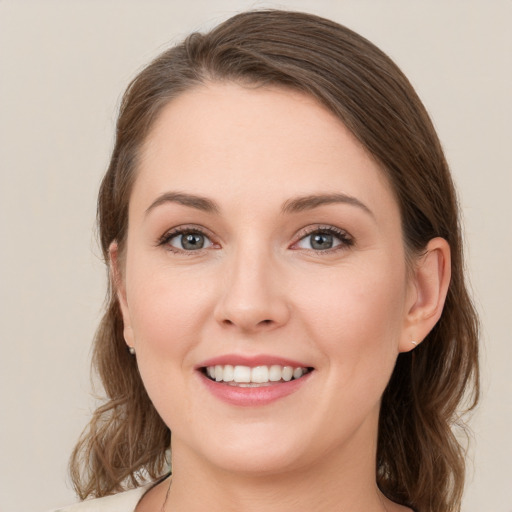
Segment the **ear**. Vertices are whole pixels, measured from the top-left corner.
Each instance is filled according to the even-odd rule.
[[[118,245],[116,241],[115,241],[110,244],[109,249],[110,269],[112,281],[112,285],[116,293],[122,314],[124,329],[123,333],[125,341],[129,347],[134,347],[134,338],[130,318],[126,294],[126,289],[121,264]]]
[[[448,242],[442,238],[434,238],[428,244],[425,252],[415,262],[408,293],[405,317],[405,323],[399,348],[399,352],[406,352],[411,350],[421,343],[438,321],[442,313],[451,277],[451,263],[450,248]]]

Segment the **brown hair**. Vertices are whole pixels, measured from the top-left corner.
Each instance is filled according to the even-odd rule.
[[[136,171],[139,151],[163,106],[182,92],[211,80],[285,86],[312,95],[339,118],[377,161],[390,180],[400,206],[405,244],[409,254],[419,254],[433,237],[443,237],[450,243],[452,258],[452,278],[441,319],[420,346],[412,352],[399,355],[392,377],[383,395],[378,438],[376,479],[380,488],[391,500],[423,512],[459,511],[464,479],[464,451],[451,429],[460,419],[460,407],[473,408],[478,398],[478,321],[464,282],[464,268],[456,194],[440,143],[427,113],[406,77],[384,53],[358,34],[331,21],[304,13],[267,10],[238,14],[206,34],[193,33],[184,42],[160,55],[131,82],[124,96],[118,117],[115,148],[99,193],[98,218],[102,251],[108,265],[110,243],[116,240],[122,249],[127,229],[130,193]],[[71,474],[80,498],[106,495],[140,483],[146,476],[153,479],[165,472],[165,454],[170,442],[170,433],[147,397],[134,359],[127,353],[118,301],[110,285],[107,309],[96,335],[93,361],[108,398],[95,412],[71,459]]]

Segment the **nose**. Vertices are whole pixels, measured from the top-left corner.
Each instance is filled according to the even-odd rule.
[[[241,250],[226,262],[225,279],[222,280],[224,287],[222,291],[221,298],[216,305],[214,314],[216,321],[225,327],[236,328],[248,333],[272,330],[284,325],[288,322],[290,315],[290,308],[286,296],[286,289],[282,272],[280,272],[277,263],[267,251]]]

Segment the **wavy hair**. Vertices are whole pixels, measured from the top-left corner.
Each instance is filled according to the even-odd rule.
[[[461,415],[476,405],[479,391],[478,354],[478,320],[465,283],[461,233],[456,194],[442,148],[427,112],[406,77],[386,55],[366,39],[337,23],[310,14],[266,9],[237,14],[206,34],[194,33],[155,59],[130,83],[121,103],[112,158],[99,192],[98,219],[101,247],[108,268],[110,243],[116,241],[122,251],[127,232],[129,195],[136,175],[139,151],[163,107],[182,92],[211,81],[230,81],[243,84],[274,85],[295,89],[314,97],[339,118],[379,164],[390,181],[400,208],[404,242],[408,255],[419,254],[433,237],[443,237],[450,244],[452,277],[442,316],[422,344],[411,352],[400,354],[382,400],[378,435],[376,479],[380,489],[389,499],[422,512],[459,512],[465,474],[464,451],[452,428],[462,424]],[[72,479],[80,497],[102,496],[141,484],[144,478],[156,479],[166,471],[166,456],[171,434],[155,410],[143,386],[134,358],[127,353],[120,310],[111,278],[107,299],[106,311],[95,337],[93,365],[103,384],[107,399],[95,412],[74,451],[70,464]]]

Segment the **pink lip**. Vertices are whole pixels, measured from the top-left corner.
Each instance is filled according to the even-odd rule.
[[[202,373],[198,372],[201,381],[209,392],[214,396],[222,401],[231,405],[240,406],[263,406],[285,397],[299,390],[309,379],[314,372],[308,373],[299,379],[288,381],[290,382],[272,383],[258,387],[242,387],[232,386],[223,382],[216,382],[211,380]]]
[[[294,360],[271,355],[258,355],[250,356],[235,354],[226,354],[206,360],[195,366],[195,368],[198,369],[210,366],[221,365],[237,365],[253,367],[258,366],[268,366],[273,365],[290,366],[295,368],[302,367],[309,367],[310,365]]]
[[[299,379],[278,383],[272,382],[256,387],[240,387],[227,384],[229,383],[211,381],[202,371],[198,371],[201,381],[208,391],[217,398],[228,404],[239,406],[262,406],[283,398],[299,390],[310,378],[313,372],[308,373]],[[294,368],[311,366],[299,361],[272,355],[264,354],[254,355],[226,354],[205,360],[195,367],[198,370],[211,366],[222,365],[230,365],[235,366],[239,365],[252,367],[277,365],[284,366],[290,366]]]

